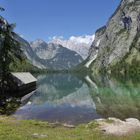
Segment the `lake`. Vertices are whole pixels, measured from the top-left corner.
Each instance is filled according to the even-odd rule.
[[[37,89],[33,95],[29,98],[27,102],[21,105],[14,114],[15,117],[19,119],[32,119],[43,120],[54,123],[60,123],[75,124],[73,125],[89,122],[94,119],[113,117],[119,118],[123,120],[127,118],[135,118],[140,119],[140,84],[139,80],[127,78],[118,79],[106,76],[99,76],[95,77],[91,76],[83,76],[85,77],[70,74],[66,74],[62,73],[63,74],[56,74],[38,75],[37,77],[38,81],[37,85]]]

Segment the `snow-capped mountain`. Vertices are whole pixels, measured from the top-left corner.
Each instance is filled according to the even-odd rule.
[[[36,50],[38,48],[43,48],[44,46],[44,49],[47,45],[47,43],[41,39],[38,39],[30,43],[31,46],[33,50]]]
[[[67,48],[76,52],[81,55],[82,58],[85,59],[88,57],[88,53],[93,41],[94,41],[94,39],[95,35],[84,35],[86,36],[81,36],[75,37],[77,36],[72,36],[67,40],[65,40],[61,37],[54,37],[50,40],[50,44],[51,43],[59,44]]]
[[[66,48],[59,44],[51,43],[46,43],[45,41],[38,39],[30,43],[30,45],[33,51],[42,61],[44,63],[45,60],[45,67],[50,69],[59,70],[68,69],[73,67],[77,65],[83,61],[82,57],[74,51],[71,50]]]

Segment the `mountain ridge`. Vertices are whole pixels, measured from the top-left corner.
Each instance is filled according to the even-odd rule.
[[[77,52],[84,60],[88,57],[88,53],[94,39],[95,35],[94,34],[92,35],[76,36],[72,36],[68,39],[64,39],[61,37],[54,37],[48,42],[51,43],[59,44],[69,49]]]
[[[68,49],[59,44],[51,43],[46,43],[45,41],[38,39],[40,40],[36,40],[30,43],[30,46],[35,54],[39,59],[43,60],[43,64],[45,60],[46,65],[45,67],[50,69],[57,70],[62,70],[69,69],[77,65],[83,61],[82,57],[74,51]]]

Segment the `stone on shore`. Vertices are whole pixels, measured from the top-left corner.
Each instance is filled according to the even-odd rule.
[[[105,134],[109,134],[119,136],[125,136],[129,134],[132,134],[136,132],[140,132],[140,121],[136,119],[132,118],[127,119],[124,121],[114,118],[107,118],[109,119],[105,119],[97,120],[97,121],[99,125],[99,130],[103,131]]]

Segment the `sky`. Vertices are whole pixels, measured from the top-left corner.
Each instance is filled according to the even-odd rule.
[[[64,39],[68,39],[69,37],[74,36],[90,35],[94,34],[97,29],[102,26],[105,25],[108,19],[113,13],[116,9],[120,2],[120,0],[0,0],[0,6],[4,7],[6,10],[5,12],[1,12],[0,14],[6,18],[10,23],[16,23],[17,27],[16,27],[15,31],[29,41],[32,41],[36,39],[42,39],[47,41],[48,39],[53,37],[56,36],[63,36]]]

